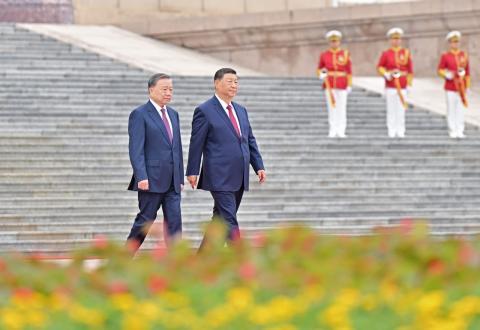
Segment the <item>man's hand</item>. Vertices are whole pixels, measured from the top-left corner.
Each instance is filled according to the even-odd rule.
[[[386,72],[384,73],[384,77],[387,81],[391,81],[393,78],[391,73],[390,72]]]
[[[141,190],[149,190],[149,184],[148,180],[143,180],[139,182],[138,183],[138,189]]]
[[[195,188],[197,184],[197,176],[193,175],[191,176],[187,176],[187,179],[190,184],[192,188],[192,189],[196,189]]]
[[[259,170],[257,173],[258,178],[260,183],[264,183],[266,180],[266,174],[265,170]]]

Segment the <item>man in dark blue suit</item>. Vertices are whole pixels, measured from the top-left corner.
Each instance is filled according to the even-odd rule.
[[[241,105],[232,101],[238,91],[238,78],[235,71],[229,68],[224,68],[217,71],[214,77],[215,95],[195,109],[193,117],[187,170],[186,175],[192,188],[196,188],[199,172],[198,188],[211,192],[214,200],[213,216],[225,220],[228,230],[228,240],[234,240],[240,236],[239,226],[237,220],[237,212],[241,202],[244,191],[249,189],[249,164],[252,166],[261,183],[265,182],[266,174],[262,158],[250,125],[246,109]],[[201,173],[200,166],[202,155],[203,159]]]
[[[132,244],[134,251],[142,244],[152,223],[156,219],[158,210],[162,206],[165,224],[164,226],[166,242],[168,246],[173,239],[181,235],[182,227],[180,201],[184,182],[183,171],[183,157],[180,130],[179,116],[177,112],[167,105],[171,100],[173,92],[173,86],[171,77],[165,74],[160,73],[152,76],[148,81],[149,101],[132,111],[130,115],[128,128],[129,136],[129,155],[133,170],[133,175],[128,189],[138,191],[138,198],[140,211],[137,215],[128,238],[129,245]]]

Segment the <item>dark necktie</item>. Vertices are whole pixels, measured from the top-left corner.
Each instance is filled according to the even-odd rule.
[[[161,107],[162,119],[166,129],[171,143],[172,143],[173,139],[173,135],[167,118],[166,116],[165,109]]]
[[[226,109],[227,108],[230,120],[236,132],[238,137],[242,136],[241,135],[240,130],[234,115],[233,112],[232,106],[231,105],[227,105]]]

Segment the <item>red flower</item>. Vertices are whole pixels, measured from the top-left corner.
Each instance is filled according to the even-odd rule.
[[[93,245],[95,248],[100,249],[106,249],[108,246],[108,238],[104,235],[96,235],[94,238]]]
[[[430,260],[428,264],[427,265],[427,269],[428,273],[435,275],[441,275],[445,270],[445,265],[443,261],[437,258],[433,258],[435,259]]]
[[[408,218],[404,219],[403,218],[400,222],[400,229],[401,233],[406,234],[408,234],[412,232],[413,226],[414,224],[412,219]]]
[[[111,294],[117,294],[130,292],[127,284],[121,281],[118,280],[110,282],[107,287],[107,291]]]
[[[162,246],[158,245],[153,249],[151,253],[154,260],[159,261],[163,259],[167,254],[167,248],[164,246]]]
[[[252,280],[255,278],[256,274],[256,269],[255,265],[250,262],[247,261],[242,264],[239,269],[239,272],[238,272],[240,276],[243,280]]]
[[[463,241],[460,249],[458,258],[461,265],[467,265],[472,263],[472,262],[475,258],[475,251],[473,247],[467,242]]]
[[[163,292],[167,288],[168,284],[166,279],[162,277],[157,275],[153,275],[150,279],[148,285],[150,292],[155,294],[158,293]]]
[[[257,234],[253,236],[252,241],[254,247],[263,247],[266,245],[267,241],[267,236],[263,233],[257,233]]]
[[[17,288],[13,291],[12,295],[17,298],[22,299],[28,299],[32,297],[34,292],[32,289],[24,287],[20,287],[22,288]]]

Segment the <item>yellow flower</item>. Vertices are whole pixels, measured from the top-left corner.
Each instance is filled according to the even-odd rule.
[[[125,314],[124,319],[123,317],[122,328],[125,330],[147,330],[151,329],[149,321],[138,317],[138,315],[130,314]]]
[[[244,309],[252,305],[253,297],[251,290],[247,288],[241,287],[236,287],[238,288],[233,288],[228,291],[227,295],[228,299],[228,303],[234,307],[235,308],[243,310]]]
[[[190,302],[189,298],[183,294],[172,291],[168,291],[159,295],[160,301],[164,303],[166,305],[173,308],[180,308],[189,306]]]
[[[339,330],[347,330],[352,329],[350,322],[349,315],[350,310],[354,308],[358,304],[360,299],[360,295],[357,289],[350,289],[352,288],[342,290],[331,305],[320,314],[319,319],[334,329]]]
[[[279,297],[274,297],[271,301],[263,305],[252,306],[251,311],[249,314],[249,319],[256,324],[260,325],[264,325],[269,323],[273,323],[285,321],[289,320],[297,314],[302,308],[295,303],[297,302],[293,299],[285,296],[277,296]]]
[[[268,308],[262,305],[257,305],[259,306],[252,306],[251,311],[248,316],[249,320],[256,324],[260,325],[264,325],[270,322],[271,322],[272,318],[269,312]]]
[[[47,317],[45,312],[41,310],[37,309],[33,309],[24,313],[25,323],[33,326],[37,328],[45,327],[47,323]]]
[[[348,309],[346,309],[344,305],[337,305],[333,304],[323,311],[319,316],[319,320],[325,322],[326,324],[334,329],[343,329],[347,330],[351,329],[350,321],[349,320]]]
[[[162,314],[162,312],[159,306],[153,302],[149,301],[144,301],[137,304],[137,309],[136,307],[137,312],[141,319],[145,319],[151,321],[152,321],[156,320],[160,318]]]
[[[476,296],[466,296],[460,300],[453,303],[450,309],[450,318],[458,319],[459,318],[469,318],[474,316],[480,314],[480,297]]]
[[[208,311],[205,316],[205,320],[212,328],[216,328],[220,327],[224,325],[228,322],[235,317],[236,313],[235,312],[235,308],[231,305],[220,305],[222,306],[217,306]]]
[[[291,298],[284,296],[279,296],[272,299],[268,305],[271,313],[277,320],[281,321],[290,319],[296,314],[297,310],[297,306],[295,302]]]
[[[420,314],[425,315],[429,315],[436,314],[442,306],[445,300],[445,296],[444,292],[438,290],[426,294],[420,297],[416,304],[416,306]]]
[[[23,329],[25,325],[25,320],[23,314],[23,313],[16,309],[10,308],[9,309],[5,309],[0,312],[0,316],[1,320],[6,329],[12,330],[16,330]]]
[[[336,300],[337,303],[340,304],[344,305],[345,307],[350,309],[351,308],[358,302],[360,295],[357,289],[350,288],[350,289],[347,288],[342,290]]]
[[[73,304],[69,309],[69,314],[72,319],[80,323],[84,324],[93,328],[101,328],[105,322],[105,318],[104,314],[100,311],[95,309],[87,308],[79,304]]]
[[[111,296],[110,299],[114,307],[125,312],[130,310],[136,306],[136,302],[134,297],[131,294],[127,293],[119,293]]]

